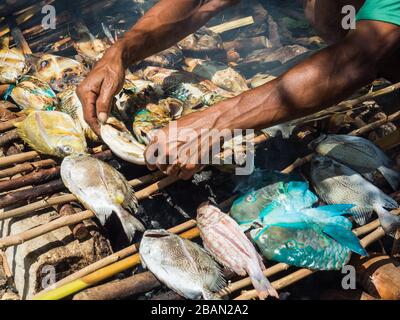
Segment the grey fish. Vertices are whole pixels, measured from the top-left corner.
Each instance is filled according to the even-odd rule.
[[[199,299],[202,297],[207,300],[212,299],[220,299],[216,293],[225,286],[225,281],[217,264],[208,254],[205,250],[195,243],[164,230],[159,230],[147,230],[144,234],[139,251],[142,263],[146,267],[162,282],[170,288],[188,299]]]
[[[352,169],[343,165],[336,161],[327,157],[315,156],[312,161],[311,168],[311,178],[315,190],[322,200],[329,204],[341,204],[346,203],[356,205],[351,211],[355,213],[354,217],[357,223],[361,225],[365,224],[371,216],[374,210],[378,215],[382,226],[387,234],[390,234],[400,226],[400,217],[393,215],[388,210],[395,209],[399,207],[396,201],[384,193],[378,188],[368,181],[364,179],[361,175]]]
[[[86,208],[94,212],[102,225],[104,225],[114,212],[120,220],[123,228],[130,242],[133,238],[136,230],[143,231],[145,229],[142,223],[129,212],[126,210],[137,211],[137,201],[131,188],[124,176],[110,165],[100,160],[87,155],[75,155],[66,157],[61,164],[61,176],[64,183],[71,193],[75,195]]]
[[[360,137],[345,135],[323,135],[310,143],[310,148],[314,149],[318,154],[332,158],[348,166],[361,174],[370,181],[373,182],[372,174],[377,170],[381,173],[395,191],[399,187],[400,181],[400,173],[394,170],[391,161],[382,150],[369,140]]]

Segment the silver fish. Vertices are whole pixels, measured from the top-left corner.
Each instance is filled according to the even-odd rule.
[[[144,234],[139,251],[142,263],[146,267],[162,282],[170,288],[188,299],[199,299],[202,297],[207,300],[220,298],[216,293],[225,286],[225,282],[222,276],[220,268],[214,260],[197,244],[161,229],[159,230],[147,230]]]
[[[127,129],[123,123],[112,117],[110,117],[105,124],[101,124],[101,136],[103,140],[110,148],[112,152],[122,159],[131,163],[141,165],[145,164],[144,156],[145,146],[136,141],[132,135]]]
[[[61,165],[61,176],[64,183],[71,193],[75,195],[86,208],[94,212],[102,225],[104,225],[114,212],[120,220],[126,235],[130,242],[133,238],[136,230],[143,231],[145,229],[142,223],[129,212],[126,210],[131,210],[135,211],[137,208],[137,202],[134,193],[125,177],[113,167],[106,163],[89,155],[76,155],[65,157]]]
[[[396,201],[384,193],[371,183],[366,180],[357,172],[334,160],[327,157],[315,156],[312,161],[311,168],[311,178],[315,190],[322,200],[329,204],[353,204],[356,206],[350,211],[355,213],[354,217],[357,223],[362,225],[366,223],[374,211],[378,214],[382,226],[389,235],[400,225],[400,217],[391,214],[385,209],[395,209],[399,207]]]
[[[400,183],[400,173],[394,170],[390,158],[378,147],[372,142],[366,139],[360,137],[345,135],[323,135],[310,143],[310,147],[316,152],[321,155],[330,157],[348,166],[361,174],[370,181],[373,182],[372,174],[377,170],[382,174],[394,190],[397,190]]]

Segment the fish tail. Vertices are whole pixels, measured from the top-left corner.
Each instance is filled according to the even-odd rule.
[[[400,173],[392,169],[385,166],[382,166],[378,168],[378,170],[384,177],[390,185],[391,186],[393,190],[397,190],[400,184]]]
[[[121,223],[125,233],[130,242],[132,241],[136,232],[136,230],[143,232],[145,229],[144,225],[135,217],[129,212],[121,207],[118,207],[115,211],[115,212],[120,220]]]
[[[251,279],[253,285],[255,289],[256,290],[260,300],[265,300],[268,296],[272,296],[278,299],[279,299],[279,295],[275,288],[273,287],[267,278],[263,273],[259,265],[256,265],[252,264],[248,266],[248,273]]]
[[[392,214],[381,206],[375,206],[374,209],[375,211],[378,215],[381,225],[387,235],[393,236],[397,229],[400,229],[400,216],[397,216]]]
[[[210,290],[206,288],[204,288],[202,292],[202,293],[204,300],[222,300],[221,296],[219,294],[215,293]]]
[[[350,230],[343,227],[343,226],[336,224],[328,224],[323,228],[323,232],[342,245],[348,248],[352,251],[362,256],[368,256],[368,254],[361,244],[358,237]]]

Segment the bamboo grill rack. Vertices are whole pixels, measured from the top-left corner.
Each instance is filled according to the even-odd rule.
[[[14,195],[20,202],[35,201],[28,204],[0,213],[0,220],[19,216],[56,205],[67,204],[77,199],[72,195],[68,194],[50,197],[55,186],[62,190],[63,186],[58,178],[59,172],[58,161],[40,155],[34,151],[27,151],[0,158],[0,191],[8,193],[2,196]],[[35,299],[61,299],[96,284],[140,263],[140,259],[137,253],[138,245],[135,244],[111,255],[61,280],[51,287],[33,297]],[[26,54],[33,51],[40,45],[35,39],[41,38],[48,42],[55,42],[50,33],[38,27],[25,28],[21,30],[19,26],[27,23],[40,9],[43,4],[54,2],[50,0],[32,5],[8,19],[9,25],[0,29],[0,35],[4,35],[10,32],[18,41]],[[0,250],[4,250],[11,246],[15,246],[29,240],[62,227],[75,225],[94,216],[89,210],[70,215],[64,216],[25,232],[0,239]],[[176,182],[175,178],[165,177],[160,173],[153,173],[130,181],[131,186],[135,188],[149,184],[146,188],[136,192],[136,196],[140,200],[150,197],[154,193]],[[348,100],[319,114],[311,119],[316,119],[336,113],[346,112],[363,102],[394,91],[400,88],[400,82],[352,100]],[[368,235],[361,240],[363,245],[367,246],[383,237],[384,234],[377,220],[354,231],[357,236]],[[312,270],[300,269],[272,283],[278,289],[282,289],[314,273]],[[194,220],[189,220],[183,224],[173,227],[170,231],[189,239],[194,239],[200,235]],[[14,118],[0,123],[0,133],[8,136],[5,144],[16,139],[14,128],[14,123],[24,119],[24,114],[16,113]],[[395,121],[400,119],[400,112],[396,112],[385,119],[374,122],[351,133],[355,135],[363,135],[389,121]],[[220,292],[222,296],[232,295],[236,292],[251,285],[249,278],[244,278],[229,285]],[[269,268],[264,272],[268,276],[274,275],[289,269],[288,265],[280,263]],[[92,150],[93,154],[108,161],[113,156],[102,145]],[[298,160],[282,172],[289,173],[307,162],[310,156]],[[248,290],[235,299],[252,299],[256,297],[254,290]],[[56,41],[65,46],[71,45],[71,39],[67,37]],[[268,139],[268,135],[256,137],[255,143],[261,143]],[[221,203],[220,207],[228,207],[235,196]],[[98,8],[109,3],[115,2],[113,0],[98,1]],[[61,23],[68,20],[68,12],[61,13]],[[88,7],[90,1],[82,1],[82,7]],[[25,38],[33,39],[30,46]],[[1,208],[6,207],[8,203],[3,204],[0,199]],[[15,178],[10,178],[18,174],[22,176]]]

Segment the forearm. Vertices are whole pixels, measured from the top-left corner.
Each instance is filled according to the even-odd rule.
[[[222,10],[239,1],[233,0],[162,0],[147,12],[124,36],[116,45],[120,48],[123,55],[124,62],[127,66],[132,63],[139,61],[151,55],[166,49],[173,45],[198,29],[205,24],[210,19]]]
[[[360,28],[354,36],[350,36],[340,43],[321,51],[295,67],[282,76],[273,81],[230,100],[225,101],[216,107],[205,111],[204,117],[212,119],[214,128],[243,129],[253,128],[258,129],[268,127],[310,114],[337,103],[350,95],[356,90],[374,80],[377,75],[380,62],[396,48],[396,41],[389,41],[383,37],[381,43],[369,38],[361,37],[360,33],[364,31]],[[366,39],[370,40],[371,47],[366,48]],[[395,34],[391,32],[387,34],[393,38]],[[390,42],[394,45],[388,46]]]

